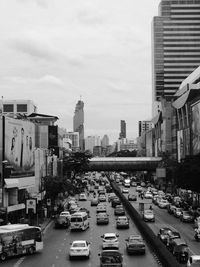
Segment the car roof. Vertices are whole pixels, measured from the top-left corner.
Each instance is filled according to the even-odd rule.
[[[72,241],[72,243],[86,243],[88,241],[84,240],[76,240]]]
[[[116,233],[104,233],[104,237],[109,237],[116,236]]]
[[[129,239],[142,239],[141,235],[131,235],[130,234]]]
[[[117,219],[123,219],[121,220],[128,219],[127,216],[118,216]]]

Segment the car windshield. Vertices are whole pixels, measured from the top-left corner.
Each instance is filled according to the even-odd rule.
[[[145,214],[152,214],[154,213],[150,210],[145,210],[145,212],[144,210]]]
[[[130,243],[132,241],[141,241],[143,239],[139,236],[133,236],[129,237],[129,239]]]
[[[86,247],[86,244],[81,242],[79,243],[73,243],[72,247]]]
[[[105,236],[104,239],[107,240],[112,240],[116,238],[115,236]]]

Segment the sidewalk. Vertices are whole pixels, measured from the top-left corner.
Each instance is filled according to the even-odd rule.
[[[53,219],[49,218],[44,218],[43,223],[41,225],[41,229],[43,233],[47,230],[48,226],[50,226],[51,222],[53,222]]]

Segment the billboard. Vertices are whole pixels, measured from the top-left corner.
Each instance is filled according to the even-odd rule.
[[[199,102],[193,106],[192,107],[192,145],[193,155],[195,155],[199,153],[200,151],[200,102]]]
[[[5,117],[5,160],[7,160],[12,167],[16,170],[20,170],[25,171],[33,170],[34,164],[34,159],[35,137],[35,125],[32,123],[28,121],[20,120],[12,119],[14,118]]]

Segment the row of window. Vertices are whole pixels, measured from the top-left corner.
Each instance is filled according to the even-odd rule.
[[[3,107],[3,112],[14,112],[14,105],[12,104],[4,104]],[[17,112],[27,112],[27,104],[18,104],[16,105],[17,107]]]

